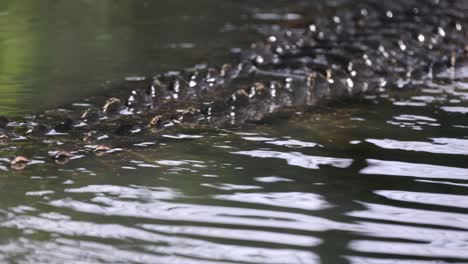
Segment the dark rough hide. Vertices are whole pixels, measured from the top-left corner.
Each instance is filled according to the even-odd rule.
[[[273,113],[289,108],[305,109],[330,100],[359,97],[365,94],[377,94],[417,88],[425,83],[439,81],[438,73],[452,71],[460,65],[466,64],[468,49],[467,38],[468,3],[463,0],[425,1],[365,1],[352,9],[337,12],[333,15],[319,18],[302,28],[282,28],[275,31],[262,42],[255,43],[240,53],[238,62],[215,67],[201,67],[162,74],[150,78],[125,80],[123,90],[130,93],[122,95],[122,89],[116,91],[113,98],[92,97],[85,100],[87,107],[71,105],[65,110],[59,109],[19,120],[10,120],[0,117],[0,132],[2,143],[13,148],[15,154],[20,154],[27,142],[44,145],[44,150],[51,151],[53,157],[67,158],[94,150],[110,151],[102,142],[120,142],[111,139],[141,135],[152,135],[172,127],[226,127],[249,121],[258,121]],[[63,141],[72,154],[54,155],[53,140]],[[90,144],[88,151],[85,144]]]

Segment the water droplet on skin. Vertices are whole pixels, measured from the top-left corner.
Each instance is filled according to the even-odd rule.
[[[399,40],[398,43],[398,45],[402,51],[405,51],[407,47],[406,46],[403,42],[404,41]]]
[[[438,28],[438,33],[441,37],[445,37],[446,35],[445,30],[441,27]]]
[[[388,10],[386,12],[386,16],[389,18],[393,18],[393,15],[392,11]]]
[[[197,82],[193,80],[192,79],[189,83],[189,87],[193,88],[194,87],[197,85]]]
[[[255,58],[255,62],[258,64],[263,64],[264,62],[264,58],[262,56],[258,56]]]
[[[317,28],[316,29],[316,25],[313,24],[309,26],[309,30],[312,32],[316,32]]]
[[[425,36],[421,34],[419,34],[418,37],[418,41],[423,42],[425,41]]]

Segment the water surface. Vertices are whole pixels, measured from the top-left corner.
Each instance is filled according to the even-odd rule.
[[[47,157],[34,157],[38,162],[22,171],[9,170],[6,160],[0,160],[0,261],[15,263],[412,263],[468,263],[468,171],[467,68],[460,68],[453,79],[441,85],[426,85],[418,92],[397,99],[371,98],[361,103],[333,105],[303,113],[288,113],[259,124],[249,124],[235,129],[191,130],[142,140],[122,151],[102,156],[89,156],[73,160],[64,165],[43,162]],[[206,0],[195,3],[183,1],[31,1],[5,1],[0,4],[0,64],[0,102],[2,114],[20,115],[53,107],[100,89],[103,82],[124,76],[149,75],[161,71],[192,66],[197,63],[219,63],[232,57],[228,49],[245,46],[259,36],[258,30],[276,23],[290,23],[299,18],[297,6],[277,11],[286,3],[279,1],[264,5],[255,1],[223,2]]]

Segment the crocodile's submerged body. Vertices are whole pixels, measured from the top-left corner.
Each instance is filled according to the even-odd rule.
[[[466,62],[467,48],[468,5],[465,0],[453,1],[423,1],[384,3],[380,1],[367,1],[353,10],[340,11],[329,17],[320,18],[302,29],[279,29],[263,42],[256,43],[240,53],[239,63],[227,64],[217,68],[200,67],[182,71],[163,74],[153,78],[129,79],[124,82],[124,89],[118,90],[112,98],[93,97],[69,106],[66,110],[47,111],[43,114],[14,121],[0,118],[1,139],[13,155],[21,155],[28,142],[45,145],[46,152],[65,148],[71,152],[62,152],[55,156],[60,159],[86,152],[86,146],[98,146],[97,150],[109,150],[104,145],[109,138],[143,134],[152,135],[168,128],[180,126],[197,127],[202,126],[223,127],[249,120],[260,120],[267,115],[285,108],[313,106],[323,101],[355,96],[365,93],[381,93],[391,89],[399,89],[419,85],[432,80],[439,72],[446,71]],[[22,157],[14,159],[13,164],[27,164],[29,159]]]

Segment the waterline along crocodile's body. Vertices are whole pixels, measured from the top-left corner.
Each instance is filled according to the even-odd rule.
[[[356,96],[365,93],[382,93],[390,89],[401,89],[434,81],[439,73],[454,70],[457,65],[466,63],[468,48],[467,22],[468,3],[464,0],[434,0],[430,1],[394,1],[388,4],[381,1],[366,1],[352,10],[340,11],[329,17],[318,18],[303,29],[279,29],[263,42],[256,43],[239,54],[240,59],[238,63],[224,65],[218,68],[197,67],[179,72],[171,72],[151,78],[126,79],[125,85],[130,94],[120,96],[121,90],[112,98],[92,98],[71,105],[65,110],[48,111],[41,115],[26,117],[21,120],[11,120],[0,118],[0,139],[12,155],[20,155],[11,161],[12,167],[22,167],[30,161],[20,152],[29,145],[43,144],[47,151],[66,149],[70,150],[54,153],[56,159],[61,160],[85,152],[86,144],[95,146],[95,151],[109,151],[104,144],[109,138],[143,134],[150,135],[171,127],[182,126],[195,127],[199,126],[220,127],[236,124],[249,120],[261,120],[264,116],[288,107],[305,107],[315,105],[325,100]]]

